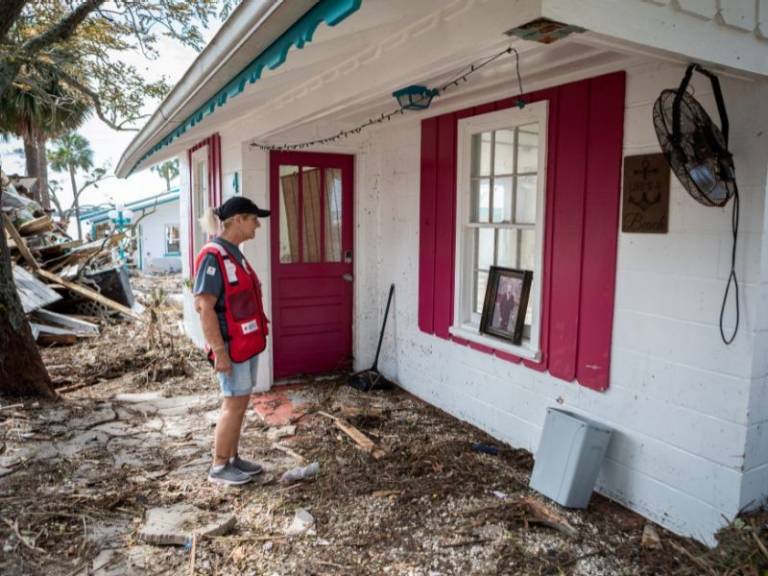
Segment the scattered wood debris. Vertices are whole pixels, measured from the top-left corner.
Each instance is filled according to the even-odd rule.
[[[40,345],[65,344],[70,345],[83,338],[98,334],[98,325],[95,331],[81,324],[75,326],[63,318],[85,311],[103,317],[110,312],[134,319],[141,317],[131,308],[134,303],[126,269],[112,260],[112,250],[123,238],[123,234],[113,234],[103,239],[90,242],[75,241],[34,201],[18,193],[9,184],[2,196],[0,233],[6,234],[11,254],[14,279],[25,313],[34,314],[32,331]],[[53,321],[40,316],[56,313],[60,316]]]

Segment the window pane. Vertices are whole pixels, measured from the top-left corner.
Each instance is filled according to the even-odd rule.
[[[489,222],[490,210],[490,179],[473,179],[471,183],[471,207],[470,222]]]
[[[479,228],[475,230],[477,234],[476,255],[476,268],[484,270],[489,270],[494,261],[495,230],[492,228]]]
[[[494,223],[512,223],[513,197],[513,181],[511,177],[505,178],[499,178],[494,180],[494,185],[493,204],[494,202],[493,219]]]
[[[538,124],[529,124],[518,128],[518,146],[517,173],[538,172],[538,132],[539,128]]]
[[[342,221],[342,202],[341,169],[333,168],[325,170],[325,261],[330,262],[340,262],[342,259],[341,241]]]
[[[537,175],[532,175],[528,176],[517,176],[516,194],[515,221],[518,223],[526,223],[530,224],[535,223],[536,215]]]
[[[302,167],[302,174],[303,233],[303,262],[321,262],[321,169],[311,167]]]
[[[520,233],[520,255],[519,268],[521,269],[535,271],[535,259],[536,253],[535,234],[535,230],[522,230]]]
[[[490,176],[491,160],[491,132],[483,132],[472,136],[471,165],[471,175],[475,177],[482,176]]]
[[[169,254],[176,253],[180,252],[180,234],[179,227],[175,225],[166,225],[166,253]]]
[[[494,175],[512,174],[514,171],[514,130],[497,130],[495,134]]]
[[[511,229],[500,229],[498,232],[498,252],[496,265],[511,268],[518,268],[518,250],[519,230]]]
[[[300,262],[299,249],[299,223],[298,200],[298,176],[299,168],[295,166],[280,166],[280,263],[287,263]]]
[[[483,306],[488,278],[488,272],[484,271],[476,271],[474,275],[475,280],[474,285],[473,312],[478,314],[482,313]]]

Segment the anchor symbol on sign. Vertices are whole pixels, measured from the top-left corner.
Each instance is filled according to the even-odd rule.
[[[661,201],[661,193],[659,190],[654,198],[649,198],[644,188],[638,201],[630,192],[628,203],[635,205],[642,211],[644,212]],[[659,173],[657,168],[651,168],[648,158],[644,158],[640,169],[633,171],[634,175],[638,175],[641,174],[643,181],[647,181],[649,176],[650,175]]]

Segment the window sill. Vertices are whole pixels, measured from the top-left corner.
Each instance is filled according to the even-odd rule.
[[[531,360],[538,362],[541,358],[540,350],[535,350],[525,345],[515,345],[490,335],[480,334],[475,326],[469,325],[462,325],[449,327],[450,334],[459,338],[472,342],[486,346],[495,350],[507,353],[523,359]]]

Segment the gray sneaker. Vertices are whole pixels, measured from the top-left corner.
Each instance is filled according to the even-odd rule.
[[[252,477],[244,472],[233,466],[231,463],[226,463],[224,467],[216,471],[212,468],[208,476],[208,481],[219,484],[232,485],[241,485],[251,481]]]
[[[236,455],[230,462],[229,464],[238,470],[250,476],[257,476],[263,472],[263,468],[260,464],[253,462],[248,461],[243,459]]]

